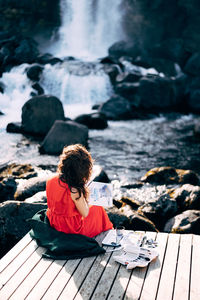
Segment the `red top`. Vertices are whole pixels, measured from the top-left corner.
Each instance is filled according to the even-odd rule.
[[[55,176],[47,181],[46,189],[48,210],[47,208],[47,216],[50,222],[51,226],[55,228],[56,230],[68,233],[82,234],[91,237],[93,237],[104,231],[111,229],[113,226],[108,217],[105,211],[102,207],[98,206],[94,206],[90,207],[88,216],[84,219],[77,209],[71,197],[71,193],[68,185],[64,183]]]

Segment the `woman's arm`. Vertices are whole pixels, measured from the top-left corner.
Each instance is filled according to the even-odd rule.
[[[88,216],[89,210],[89,206],[87,200],[84,198],[83,193],[79,199],[79,194],[77,190],[73,188],[72,189],[71,196],[73,201],[74,201],[76,207],[79,212],[84,218]]]

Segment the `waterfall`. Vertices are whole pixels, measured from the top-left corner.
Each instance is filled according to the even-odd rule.
[[[109,99],[113,92],[108,75],[104,71],[102,67],[96,59],[107,55],[108,47],[117,41],[121,40],[124,36],[122,28],[122,4],[123,0],[60,0],[60,9],[62,24],[58,32],[58,40],[53,42],[53,44],[45,50],[59,57],[63,58],[67,56],[72,56],[79,59],[70,60],[53,66],[47,65],[44,68],[43,74],[39,83],[44,90],[45,94],[50,94],[58,97],[63,103],[67,117],[73,117],[81,113],[86,113],[91,111],[92,104],[102,103]],[[12,120],[20,121],[21,108],[26,101],[31,98],[31,92],[35,92],[32,87],[32,82],[26,77],[26,68],[30,65],[25,64],[13,68],[10,72],[4,73],[1,80],[5,87],[4,94],[0,94],[0,110],[9,115]],[[92,60],[97,62],[91,63]]]
[[[56,67],[48,65],[45,68],[41,82],[41,85],[45,88],[45,93],[49,94],[54,95],[59,98],[62,102],[64,106],[66,117],[74,117],[79,114],[91,112],[91,108],[93,104],[99,104],[108,100],[108,99],[113,92],[108,75],[104,72],[102,68],[99,64],[91,63],[70,62],[66,62]]]
[[[122,4],[123,0],[70,0],[61,0],[60,4],[61,16],[61,26],[58,35],[58,41],[53,44],[50,51],[55,55],[60,57],[69,56],[94,58],[106,56],[108,48],[115,42],[124,39],[124,34],[122,28]]]

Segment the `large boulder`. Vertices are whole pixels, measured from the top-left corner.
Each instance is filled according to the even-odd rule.
[[[138,96],[136,95],[138,92],[139,87],[139,83],[137,82],[121,82],[123,83],[118,83],[115,87],[115,92],[121,96],[129,100],[133,105],[137,106],[140,103],[137,103],[137,100]]]
[[[111,57],[118,58],[122,56],[129,56],[133,58],[137,57],[139,53],[138,46],[139,45],[135,42],[121,41],[119,41],[115,43],[108,49],[108,52]]]
[[[173,189],[169,191],[170,197],[171,197],[176,201],[178,205],[181,210],[196,209],[200,210],[200,186],[196,186],[189,184],[185,184],[180,187]]]
[[[38,192],[32,196],[28,198],[26,198],[24,202],[27,203],[47,203],[47,200],[46,191],[47,190]]]
[[[0,172],[0,177],[7,178],[12,177],[15,179],[28,179],[32,177],[36,177],[39,169],[35,167],[34,167],[30,164],[24,164],[8,163],[1,167]]]
[[[108,120],[123,120],[130,119],[132,115],[132,108],[130,102],[126,99],[122,97],[115,95],[113,97],[106,102],[99,106],[99,112],[104,114]]]
[[[184,68],[184,72],[189,74],[193,76],[199,76],[200,72],[200,52],[196,52],[198,53],[194,53],[188,60]]]
[[[27,198],[29,198],[33,196],[35,194],[41,191],[45,191],[46,187],[46,182],[52,175],[52,173],[47,172],[43,172],[40,176],[31,178],[26,180],[18,180],[18,183],[17,188],[14,195],[14,199],[18,200],[23,201]]]
[[[121,225],[119,226],[123,226],[128,230],[133,230],[152,231],[157,231],[156,227],[155,226],[152,221],[151,221],[146,217],[132,210],[129,206],[129,204],[118,209],[117,207],[107,208],[106,210],[108,214],[109,218],[115,227]]]
[[[178,38],[169,38],[165,40],[164,40],[160,43],[155,45],[152,49],[152,53],[153,53],[155,57],[159,57],[164,58],[177,63],[181,65],[182,66],[184,65],[190,54],[184,47],[184,44],[182,39]]]
[[[31,229],[29,224],[26,220],[34,215],[38,211],[47,207],[46,204],[33,204],[25,203],[17,201],[7,201],[0,204],[0,225],[1,223],[0,230],[0,257],[4,255],[8,251]]]
[[[33,39],[29,38],[25,38],[21,40],[19,44],[15,49],[14,54],[14,59],[16,63],[16,64],[29,63],[33,63],[38,55],[39,53],[38,49],[37,48],[37,44]]]
[[[198,210],[188,210],[172,218],[167,221],[164,227],[164,231],[166,232],[179,233],[185,233],[200,234],[200,211]]]
[[[187,99],[187,104],[189,111],[193,112],[194,113],[198,113],[199,115],[200,111],[200,89],[196,90],[190,92],[192,93],[190,93],[188,98]]]
[[[35,135],[45,136],[52,126],[56,120],[63,120],[65,119],[63,106],[61,101],[57,98],[53,96],[47,95],[43,95],[41,96],[37,96],[32,98],[25,103],[22,108],[22,127],[23,131],[30,134]]]
[[[190,183],[188,184],[198,185],[199,181],[199,179],[198,175],[194,172],[190,170],[176,169],[173,167],[159,167],[151,169],[141,178],[141,181],[146,182],[153,184],[161,184],[159,185],[166,184],[173,184],[179,183],[183,184]]]
[[[0,180],[0,202],[3,202],[10,199],[13,199],[15,191],[16,191],[17,185],[13,177],[10,176],[9,178],[4,178]]]
[[[87,146],[88,136],[88,128],[85,126],[81,124],[71,121],[59,121],[57,120],[52,127],[46,136],[41,145],[39,149],[40,153],[43,154],[45,153],[53,155],[57,155],[61,153],[63,149],[64,146],[78,143]]]
[[[167,194],[165,194],[156,199],[153,201],[146,203],[139,207],[138,212],[142,214],[152,221],[158,229],[158,230],[162,230],[164,225],[168,219],[176,215],[178,211],[178,207],[177,202],[173,199]]]
[[[146,110],[160,111],[167,110],[174,108],[177,106],[176,99],[175,95],[176,95],[174,83],[171,79],[163,77],[155,76],[151,76],[153,77],[144,77],[140,80],[140,84],[138,92],[140,100],[140,107]]]

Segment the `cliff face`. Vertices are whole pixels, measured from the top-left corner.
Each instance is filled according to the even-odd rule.
[[[200,0],[134,0],[124,0],[124,9],[126,12],[124,20],[124,27],[128,37],[131,40],[136,40],[142,49],[149,49],[154,45],[170,39],[181,39],[185,50],[193,53],[200,50],[200,30],[199,26],[200,4]]]
[[[34,35],[42,32],[45,34],[49,33],[49,35],[60,25],[59,6],[59,0],[0,0],[0,8],[1,6],[0,15],[0,31],[6,31],[11,30],[20,32],[26,34]]]
[[[127,0],[123,0],[122,7],[124,14],[124,28],[127,34],[128,39],[132,41],[136,41],[141,49],[147,49],[166,40],[173,39],[180,39],[185,50],[193,53],[200,50],[200,31],[199,26],[200,4],[200,0]],[[60,21],[59,6],[60,0],[0,0],[0,31],[3,31],[12,29],[17,30],[23,33],[34,35],[39,33],[45,37],[49,35],[60,26]],[[112,12],[110,16],[112,19]]]

